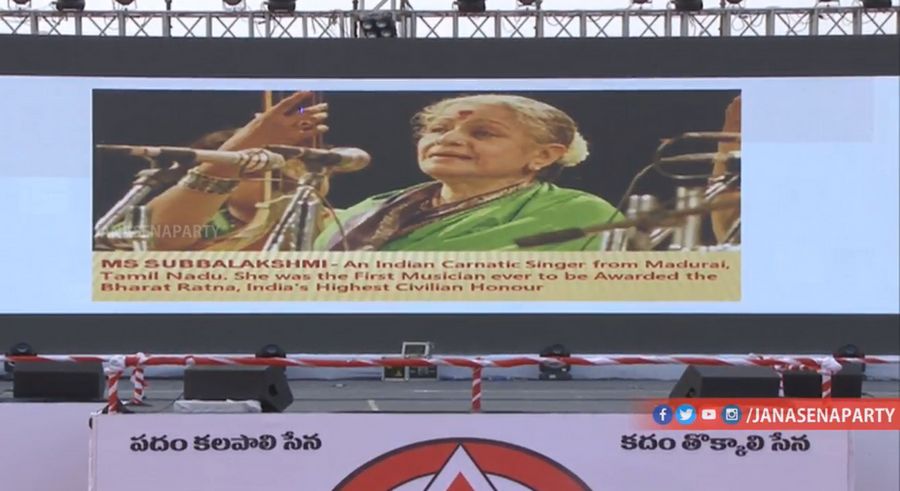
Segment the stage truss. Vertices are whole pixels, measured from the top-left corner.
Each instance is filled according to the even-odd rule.
[[[864,9],[860,7],[819,7],[802,9],[767,8],[763,9],[728,8],[689,13],[661,10],[552,11],[548,10],[491,11],[479,14],[464,14],[454,11],[391,10],[400,38],[634,38],[891,35],[900,33],[900,6],[882,10]],[[366,11],[325,11],[273,14],[266,11],[183,12],[177,11],[154,12],[129,10],[72,12],[28,10],[0,10],[0,35],[68,35],[137,37],[218,38],[356,38],[358,18]]]

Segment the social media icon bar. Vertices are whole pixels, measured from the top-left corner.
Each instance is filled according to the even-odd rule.
[[[717,411],[713,408],[705,408],[701,410],[701,419],[705,421],[717,420]]]
[[[660,405],[655,407],[653,411],[653,418],[656,423],[660,425],[666,425],[670,423],[673,418],[673,412],[671,407],[667,405]]]
[[[687,425],[691,424],[695,421],[697,417],[696,410],[692,405],[688,404],[682,404],[677,408],[676,413],[676,418],[679,423],[683,425]]]
[[[735,405],[728,405],[723,408],[722,413],[722,419],[724,423],[729,424],[737,424],[740,422],[742,413],[739,407]]]

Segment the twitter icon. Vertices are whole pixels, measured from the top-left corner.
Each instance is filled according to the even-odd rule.
[[[695,420],[697,416],[695,408],[689,404],[682,404],[677,408],[676,413],[676,419],[679,423],[683,425],[687,425],[692,424]]]

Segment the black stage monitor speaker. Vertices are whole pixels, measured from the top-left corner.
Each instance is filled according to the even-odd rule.
[[[862,398],[862,388],[864,377],[865,364],[851,362],[849,363],[844,363],[842,369],[837,373],[832,376],[832,398]]]
[[[808,371],[789,371],[784,373],[784,396],[799,398],[822,398],[822,376],[816,372]],[[832,376],[832,390],[831,397],[836,398],[860,398],[862,394],[862,386],[864,378],[864,365],[860,363],[845,363],[840,371]]]
[[[789,398],[822,398],[822,376],[816,372],[812,371],[791,370],[784,372],[783,377],[784,397]]]
[[[102,363],[48,362],[21,361],[16,363],[13,371],[14,383],[13,391],[15,399],[31,399],[44,401],[77,402],[92,402],[104,400],[105,384],[105,378]]]
[[[777,373],[770,368],[765,367],[697,366],[692,365],[687,367],[670,394],[671,398],[720,398],[739,397],[772,398],[778,397],[780,379]]]
[[[194,367],[186,369],[184,375],[184,398],[190,400],[256,400],[260,402],[264,412],[282,412],[294,401],[286,376],[286,372],[282,367],[268,366],[228,366],[226,367]]]

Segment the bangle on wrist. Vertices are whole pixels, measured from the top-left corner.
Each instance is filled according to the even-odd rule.
[[[210,194],[228,194],[234,190],[238,185],[241,180],[237,179],[221,178],[207,175],[202,173],[196,168],[191,168],[183,178],[179,181],[179,185],[186,188]]]

